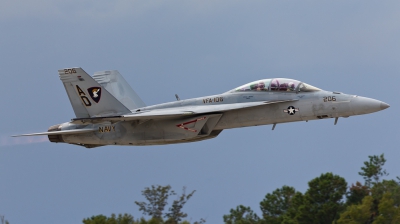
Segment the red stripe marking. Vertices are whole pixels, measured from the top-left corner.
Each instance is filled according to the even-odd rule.
[[[176,126],[185,130],[193,132],[197,132],[197,130],[191,129],[183,126],[191,123],[194,123],[198,121],[206,119],[206,117],[201,117],[203,118],[200,118],[190,121],[180,124],[176,125]]]

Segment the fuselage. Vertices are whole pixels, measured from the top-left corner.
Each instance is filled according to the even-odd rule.
[[[346,117],[371,113],[385,109],[390,106],[378,100],[359,96],[346,94],[338,92],[326,91],[320,91],[304,93],[289,92],[285,93],[279,92],[247,92],[227,93],[167,103],[141,108],[143,110],[151,110],[185,106],[192,105],[205,106],[209,105],[253,102],[297,99],[297,101],[277,104],[270,104],[260,107],[243,109],[225,112],[214,129],[218,130],[242,127],[273,124],[300,121],[316,120],[327,118]],[[292,115],[285,111],[290,106],[294,107],[296,111]]]
[[[320,90],[311,92],[278,92],[268,91],[264,92],[258,91],[229,92],[221,94],[177,101],[145,107],[132,111],[134,113],[141,111],[151,111],[169,108],[174,108],[196,106],[202,106],[206,107],[211,105],[256,102],[262,101],[293,100],[289,102],[284,102],[228,111],[221,113],[203,115],[206,116],[215,116],[211,119],[217,120],[207,135],[203,135],[180,128],[178,125],[198,118],[198,115],[188,116],[182,119],[165,119],[153,120],[121,121],[114,123],[105,123],[82,125],[79,128],[89,127],[87,126],[98,128],[96,132],[74,135],[62,135],[63,142],[86,145],[144,145],[167,144],[196,141],[203,140],[215,137],[224,129],[302,121],[315,120],[329,118],[335,118],[366,114],[376,112],[389,107],[386,103],[377,100],[354,95],[350,95],[342,93]],[[64,123],[60,130],[64,130],[70,128],[78,128],[75,124]]]
[[[216,137],[225,129],[264,125],[273,125],[272,131],[277,124],[282,123],[334,118],[336,125],[338,118],[371,113],[388,108],[388,104],[374,99],[336,92],[326,91],[300,81],[286,78],[265,79],[251,82],[220,94],[190,99],[182,100],[177,96],[177,101],[150,106],[146,105],[117,71],[103,71],[97,73],[92,77],[79,67],[57,70],[67,93],[76,117],[69,122],[52,126],[45,132],[17,135],[13,137],[26,136],[47,135],[51,142],[75,144],[89,148],[107,145],[158,145],[191,142],[204,140]]]

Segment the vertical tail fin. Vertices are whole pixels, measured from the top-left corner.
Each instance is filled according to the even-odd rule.
[[[132,110],[146,106],[145,104],[117,70],[112,70],[110,71],[100,71],[94,73],[93,78],[118,100],[123,104],[129,109]]]
[[[98,83],[81,68],[70,68],[58,70],[60,78],[63,83],[77,118],[120,115],[130,113],[130,110],[119,101]]]

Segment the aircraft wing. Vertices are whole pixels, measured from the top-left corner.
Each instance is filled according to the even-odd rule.
[[[118,116],[108,117],[77,118],[71,120],[74,123],[83,123],[87,122],[92,123],[92,122],[113,121],[127,121],[131,120],[154,119],[158,119],[178,117],[193,115],[205,114],[222,112],[260,106],[279,103],[297,101],[297,99],[293,99],[289,100],[269,101],[250,102],[244,103],[223,104],[213,105],[201,105],[177,107],[173,108],[158,109],[146,111],[140,111],[136,113]]]
[[[151,119],[163,117],[174,116],[178,116],[193,115],[209,113],[222,112],[233,110],[241,109],[259,106],[270,104],[284,102],[288,101],[262,101],[260,102],[237,103],[231,104],[208,105],[194,106],[188,106],[184,107],[172,108],[161,109],[149,111],[143,111],[142,113],[126,115],[121,116],[128,119],[137,119],[135,118],[144,119]]]
[[[92,132],[98,129],[74,129],[72,130],[55,131],[49,132],[34,133],[28,134],[16,135],[10,136],[12,137],[29,136],[46,135],[50,135],[67,134],[77,134],[89,132]]]

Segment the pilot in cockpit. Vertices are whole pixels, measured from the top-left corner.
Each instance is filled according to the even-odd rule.
[[[265,87],[265,83],[261,81],[257,84],[250,85],[250,89],[252,90],[259,91],[266,91]]]
[[[295,83],[291,82],[289,82],[287,91],[295,91],[296,90],[296,86]]]

